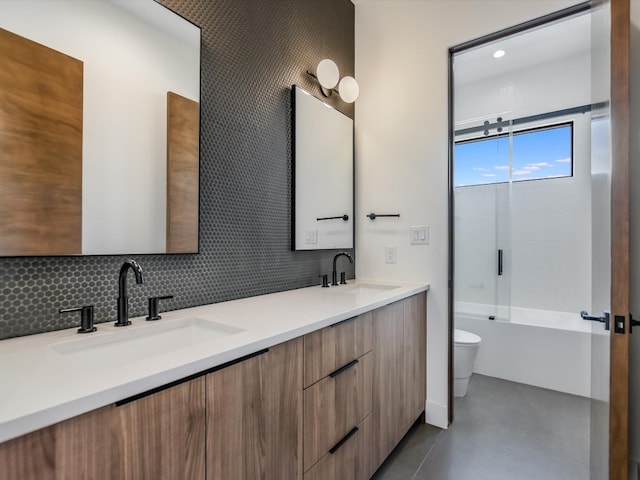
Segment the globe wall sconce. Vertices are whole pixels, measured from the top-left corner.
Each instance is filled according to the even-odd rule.
[[[307,73],[318,81],[322,94],[327,97],[331,96],[333,92],[337,93],[344,102],[349,103],[353,103],[357,98],[359,94],[359,87],[357,81],[352,76],[346,76],[340,79],[339,70],[335,62],[329,59],[324,59],[318,63],[315,74],[309,70]]]

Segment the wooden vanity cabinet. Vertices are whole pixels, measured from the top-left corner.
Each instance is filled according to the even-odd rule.
[[[337,479],[369,479],[397,445],[425,408],[426,394],[426,291],[336,325],[309,334],[304,337],[304,369],[305,373],[303,450],[304,480]],[[343,371],[333,378],[331,373]]]
[[[0,479],[33,480],[164,480],[230,479],[239,480],[298,480],[302,478],[301,432],[302,386],[302,339],[298,338],[208,374],[165,388],[125,400],[0,444]]]
[[[206,379],[207,401],[207,480],[294,480],[302,478],[302,419],[302,339],[298,338],[274,347],[236,364],[207,375]]]
[[[422,293],[373,311],[374,364],[373,375],[373,456],[374,471],[380,466],[425,409],[426,391],[426,293]]]
[[[175,383],[96,410],[0,444],[0,479],[41,480],[122,480],[157,479],[178,480],[368,480],[424,410],[426,390],[426,293],[422,293],[256,353]]]
[[[204,425],[205,415],[204,392],[204,378],[198,378],[125,403],[120,406],[110,405],[0,444],[0,479],[41,480],[96,480],[181,479],[188,480],[204,478],[205,457],[204,452]]]
[[[193,480],[197,479],[218,480],[296,480],[302,477],[301,444],[302,376],[302,339],[298,338],[216,368],[210,373],[162,391],[116,406],[114,410],[114,434],[111,439],[115,445],[123,447],[123,451],[114,452],[112,468],[116,473],[112,478],[136,480],[140,479]]]
[[[372,475],[371,452],[371,425],[373,369],[372,334],[372,314],[369,312],[304,336],[304,366],[305,372],[303,446],[304,479],[367,479]]]
[[[109,424],[112,418],[113,407],[105,407],[0,444],[0,479],[40,480],[83,480],[87,478],[106,479],[111,478],[111,448]]]
[[[205,378],[200,377],[140,398],[133,397],[130,401],[115,404],[111,440],[112,459],[112,469],[116,474],[113,478],[120,478],[126,480],[149,479],[168,480],[205,479]]]

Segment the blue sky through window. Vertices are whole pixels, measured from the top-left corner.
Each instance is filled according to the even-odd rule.
[[[513,136],[513,162],[512,180],[518,181],[572,176],[572,123],[554,127],[517,132]],[[458,143],[454,147],[454,186],[464,186],[497,183],[509,181],[510,166],[509,161],[509,137],[505,135]]]

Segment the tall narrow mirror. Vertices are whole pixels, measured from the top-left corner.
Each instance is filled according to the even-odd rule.
[[[162,253],[198,252],[198,208],[200,52],[200,29],[153,0],[124,1],[6,0],[0,2],[0,40],[3,52],[0,62],[0,181],[0,256]]]
[[[298,86],[293,86],[292,92],[294,136],[293,145],[293,187],[294,191],[292,249],[297,250],[305,250],[353,248],[353,120],[335,109],[322,102]]]

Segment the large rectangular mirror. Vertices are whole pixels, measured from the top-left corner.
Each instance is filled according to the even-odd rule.
[[[200,28],[152,0],[42,0],[38,1],[4,0],[0,2],[0,212],[0,256],[173,253],[194,253],[198,251],[200,44]]]
[[[299,87],[294,85],[292,90],[294,135],[293,148],[293,187],[294,191],[292,249],[297,250],[305,250],[353,248],[353,206],[354,202],[353,185],[353,120],[339,111],[324,103]]]

